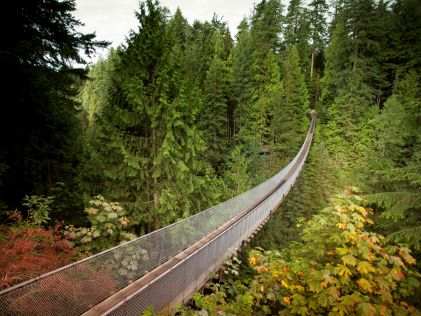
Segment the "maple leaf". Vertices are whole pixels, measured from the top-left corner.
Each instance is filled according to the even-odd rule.
[[[337,251],[339,255],[345,255],[349,253],[351,251],[347,248],[337,247],[336,250]]]
[[[409,255],[410,251],[408,248],[404,247],[403,246],[400,250],[399,254],[407,263],[411,265],[416,264],[416,261],[410,254]]]
[[[400,267],[404,266],[404,264],[400,258],[395,256],[391,256],[389,260],[389,262],[393,264],[395,266]]]
[[[338,228],[342,229],[346,229],[346,225],[347,227],[346,223],[339,223],[337,224]]]
[[[331,296],[337,300],[339,299],[341,294],[340,290],[336,287],[330,287],[329,292]]]
[[[352,276],[352,273],[350,269],[343,265],[338,265],[338,273],[340,276],[344,276],[347,277]]]
[[[360,278],[357,282],[358,285],[365,291],[369,293],[372,293],[373,291],[372,286],[370,282],[364,278]]]
[[[381,299],[384,303],[391,304],[393,303],[393,298],[389,290],[384,288],[380,290],[379,293],[381,295]]]
[[[371,272],[375,272],[376,270],[369,262],[365,261],[361,261],[358,263],[357,270],[361,273],[367,274]]]
[[[355,266],[357,263],[357,261],[355,257],[351,255],[345,255],[347,256],[343,256],[341,259],[345,265]]]
[[[391,270],[391,274],[394,280],[399,281],[405,278],[405,275],[399,270],[395,268]]]
[[[357,205],[356,210],[361,213],[364,217],[367,217],[368,216],[368,212],[362,207],[358,206]]]
[[[376,314],[376,310],[374,306],[372,304],[368,303],[360,303],[358,306],[359,310],[360,308],[361,314],[363,316],[371,316]]]
[[[345,295],[347,296],[343,296],[341,299],[342,304],[346,306],[352,306],[356,304],[357,302],[358,304],[358,300],[354,297],[350,295]]]

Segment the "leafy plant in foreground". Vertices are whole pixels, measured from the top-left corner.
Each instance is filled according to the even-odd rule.
[[[195,294],[196,306],[207,311],[213,316],[222,312],[246,315],[273,314],[328,315],[421,315],[420,311],[410,305],[408,300],[420,284],[419,279],[420,275],[408,266],[415,265],[415,260],[410,254],[410,250],[404,246],[390,243],[382,236],[364,229],[366,225],[374,223],[368,218],[372,211],[355,204],[355,199],[341,197],[334,201],[335,205],[325,209],[305,224],[301,242],[294,242],[284,251],[265,251],[261,248],[253,250],[249,257],[249,264],[257,273],[248,289],[243,287],[232,300],[227,299],[227,292],[222,286],[215,286],[213,293],[209,295]]]
[[[89,202],[91,207],[85,209],[85,211],[88,215],[88,219],[91,224],[91,228],[83,227],[78,227],[76,228],[71,225],[67,226],[66,234],[75,241],[82,253],[89,255],[115,246],[117,242],[121,241],[134,239],[136,236],[126,231],[129,221],[126,217],[126,211],[116,202],[108,202],[105,198],[99,195]]]
[[[20,226],[9,228],[5,226],[0,226],[0,289],[8,287],[35,277],[65,265],[76,259],[76,253],[71,242],[67,238],[63,236],[62,227],[58,224],[52,228],[46,229],[28,226],[23,223]],[[21,220],[22,218],[17,212],[13,212],[11,216]]]

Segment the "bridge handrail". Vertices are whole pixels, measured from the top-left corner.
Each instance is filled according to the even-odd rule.
[[[274,176],[257,186],[227,201],[168,226],[97,254],[12,287],[0,292],[0,315],[45,315],[49,314],[72,315],[81,314],[143,276],[211,233],[216,229],[233,218],[257,199],[265,194],[280,182],[296,162],[305,148],[306,143],[311,139],[315,116],[313,119],[306,140],[297,155],[287,166]]]

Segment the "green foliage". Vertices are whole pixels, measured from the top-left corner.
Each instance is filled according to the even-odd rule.
[[[253,39],[253,47],[257,52],[258,59],[265,55],[270,50],[273,52],[279,52],[281,46],[279,34],[280,30],[282,30],[282,12],[283,6],[279,0],[264,0],[256,4],[251,18],[251,32]]]
[[[236,146],[231,152],[229,156],[228,160],[226,164],[226,170],[224,173],[224,181],[227,186],[226,196],[223,196],[227,199],[246,191],[251,188],[250,181],[248,174],[248,170],[250,165],[250,160],[246,157],[242,151],[240,146]]]
[[[281,89],[280,74],[280,70],[276,59],[276,55],[269,51],[262,59],[256,58],[254,65],[253,64],[255,75],[255,86],[256,100],[250,104],[249,111],[245,125],[240,129],[240,133],[255,139],[261,144],[268,144],[271,139],[271,133],[270,128],[273,108],[277,106],[280,101]]]
[[[77,94],[77,90],[83,70],[77,69],[74,65],[85,62],[80,53],[83,49],[89,57],[97,47],[107,47],[107,42],[95,41],[95,34],[83,34],[77,28],[83,24],[72,15],[76,8],[74,0],[59,1],[55,0],[47,1],[35,0],[10,3],[7,10],[10,21],[10,32],[4,38],[4,44],[0,50],[0,63],[4,76],[8,78],[1,87],[2,105],[0,112],[0,136],[1,140],[0,161],[2,168],[0,191],[0,200],[10,208],[18,207],[24,195],[47,195],[54,183],[58,181],[65,182],[72,190],[77,191],[75,182],[82,144],[80,112],[74,98]]]
[[[233,132],[236,133],[246,124],[247,113],[247,109],[256,98],[254,84],[253,86],[254,78],[253,61],[250,57],[253,51],[252,44],[252,40],[248,24],[246,20],[243,20],[238,27],[237,41],[237,45],[233,48],[229,57],[230,69],[229,67],[230,99],[233,104],[232,114],[233,118]]]
[[[323,210],[304,225],[301,242],[293,242],[283,251],[264,251],[260,249],[253,250],[249,255],[249,264],[256,273],[249,288],[242,288],[240,294],[230,298],[223,287],[215,286],[213,294],[207,295],[195,294],[196,307],[202,308],[213,314],[217,312],[235,313],[241,311],[241,315],[272,314],[314,315],[327,314],[337,314],[341,315],[356,313],[361,315],[386,314],[405,314],[419,315],[420,311],[416,309],[407,301],[420,285],[420,275],[411,268],[415,261],[408,248],[387,242],[383,236],[366,230],[366,226],[373,223],[369,217],[371,210],[362,207],[355,203],[361,202],[360,198],[339,196],[332,201],[333,206]]]
[[[97,72],[93,72],[94,85],[98,85],[98,94],[93,99],[85,98],[85,109],[96,114],[89,130],[89,155],[85,167],[84,182],[90,194],[103,194],[118,202],[127,209],[130,222],[140,232],[148,232],[187,216],[214,202],[220,196],[212,190],[207,191],[206,186],[214,187],[215,183],[206,162],[200,159],[206,147],[196,121],[203,106],[209,107],[208,115],[209,133],[205,133],[209,148],[219,147],[214,142],[219,141],[221,122],[224,128],[224,113],[220,113],[219,95],[212,95],[213,91],[208,89],[204,99],[193,69],[185,55],[194,54],[197,47],[190,47],[187,40],[190,33],[180,12],[169,22],[166,10],[153,1],[148,1],[140,4],[140,9],[137,15],[140,25],[138,32],[131,34],[125,49],[111,54],[104,66],[100,65]],[[215,63],[209,71],[208,82],[211,86],[221,64],[218,56],[223,55],[224,48],[219,37],[215,34]],[[219,137],[215,139],[208,136],[215,134]],[[95,162],[96,167],[92,168],[91,162]],[[212,116],[216,109],[217,117]]]
[[[223,158],[223,154],[226,150],[228,142],[228,116],[227,95],[228,91],[227,72],[227,68],[226,63],[223,59],[223,39],[220,33],[215,33],[213,38],[215,53],[213,58],[206,73],[206,77],[203,90],[204,98],[203,106],[201,110],[198,122],[199,128],[203,131],[204,139],[207,144],[207,148],[206,155],[208,160],[216,170]]]
[[[290,242],[298,240],[302,231],[302,225],[299,225],[303,219],[309,219],[321,209],[326,208],[329,204],[329,198],[337,191],[337,187],[342,185],[333,161],[327,152],[325,144],[318,127],[317,126],[310,151],[302,172],[297,181],[280,206],[261,230],[257,234],[250,243],[250,247],[262,247],[266,249],[279,249],[288,246]]]
[[[27,207],[28,215],[28,219],[30,223],[35,225],[40,226],[44,225],[50,221],[49,213],[51,212],[51,205],[54,201],[54,196],[48,196],[46,197],[33,195],[29,196],[26,195],[22,204]]]
[[[66,235],[73,240],[78,247],[79,251],[84,255],[91,255],[114,246],[119,242],[131,240],[136,238],[136,235],[128,233],[127,229],[129,221],[126,216],[126,212],[117,202],[109,202],[103,197],[99,195],[93,198],[89,203],[92,206],[84,210],[92,227],[80,227],[76,228],[72,226],[66,226]]]
[[[419,102],[420,98],[419,79],[415,73],[411,72],[396,83],[395,92],[386,102],[382,112],[373,120],[376,132],[375,145],[373,149],[377,156],[376,160],[371,161],[369,171],[372,176],[369,180],[375,191],[367,197],[369,203],[379,209],[380,217],[378,229],[394,241],[406,243],[416,250],[418,257],[421,250],[420,245],[419,225],[421,220],[420,215],[421,196],[419,192],[420,174],[420,151],[421,147],[420,134],[420,111]]]
[[[421,204],[421,197],[419,193],[404,191],[399,192],[385,192],[372,194],[368,195],[366,199],[368,204],[374,206],[379,209],[379,218],[376,228],[383,233],[390,239],[398,243],[403,243],[411,246],[417,253],[417,257],[421,250],[421,239],[420,234],[421,230],[419,224],[421,220],[419,213],[419,207]]]
[[[291,159],[298,151],[302,143],[308,123],[306,115],[309,109],[308,92],[300,67],[300,63],[298,53],[296,46],[292,46],[289,50],[283,64],[284,76],[282,80],[282,93],[281,97],[277,99],[273,107],[272,136],[275,148],[283,159],[287,160]]]
[[[0,210],[17,207],[25,193],[30,223],[23,222],[18,212],[8,212],[23,223],[10,225],[45,225],[50,220],[64,220],[80,228],[69,228],[84,255],[100,251],[119,242],[167,225],[242,192],[272,175],[296,154],[303,140],[308,124],[307,114],[311,103],[317,107],[322,124],[318,126],[313,146],[302,174],[280,210],[257,238],[255,243],[274,249],[300,239],[303,221],[325,206],[335,187],[355,182],[368,194],[367,203],[376,209],[376,225],[369,228],[387,235],[387,240],[408,243],[419,254],[419,189],[421,172],[419,67],[420,63],[420,7],[416,0],[399,0],[390,5],[382,1],[362,0],[336,1],[329,31],[326,18],[328,10],[325,0],[314,0],[307,6],[299,0],[290,1],[285,18],[280,0],[263,0],[256,4],[250,17],[240,23],[234,44],[227,25],[215,15],[211,21],[189,24],[179,9],[173,16],[155,0],[141,1],[136,16],[139,22],[138,29],[130,33],[126,44],[110,51],[108,57],[91,67],[84,83],[71,64],[82,61],[77,49],[83,48],[89,53],[106,43],[94,41],[93,34],[84,35],[74,30],[80,24],[71,14],[75,8],[74,0],[44,2],[35,0],[28,4],[13,3],[12,28],[17,33],[7,39],[0,60],[5,75],[4,106],[0,109],[2,145],[0,149]],[[334,313],[375,313],[373,298],[379,290],[377,270],[387,271],[391,266],[365,260],[348,244],[351,257],[327,251],[310,259],[309,254],[325,248],[321,240],[315,240],[311,250],[304,233],[298,248],[289,247],[289,256],[299,253],[316,267],[330,272],[338,283],[321,286],[319,307],[335,305]],[[251,293],[240,279],[246,274],[239,270],[240,276],[215,289],[214,296],[197,296],[197,305],[216,314],[223,303],[228,313],[242,314],[265,313],[295,306],[294,312],[304,314],[312,308],[314,313],[322,313],[316,307],[298,307],[301,294],[280,286],[266,293],[266,284],[257,283]],[[145,253],[133,251],[133,255],[125,258],[120,276],[132,281]],[[277,263],[291,260],[273,253],[258,255]],[[361,263],[361,270],[368,270],[370,279],[358,272],[359,262],[368,262],[376,271]],[[335,265],[321,267],[318,262],[335,256]],[[316,284],[305,280],[314,303]],[[344,285],[348,272],[345,268],[360,278]],[[340,296],[355,291],[338,303],[336,289],[341,286]],[[339,242],[341,226],[329,231]],[[338,276],[337,263],[345,267]],[[83,202],[91,205],[82,214]],[[115,202],[107,202],[98,193]],[[74,97],[81,86],[79,98]],[[289,276],[298,282],[297,275]]]

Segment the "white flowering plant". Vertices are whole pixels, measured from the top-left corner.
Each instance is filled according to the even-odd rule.
[[[136,236],[128,231],[129,221],[126,216],[126,211],[116,202],[109,202],[102,195],[97,195],[90,202],[89,200],[90,207],[84,209],[91,224],[91,227],[80,227],[76,228],[72,226],[66,226],[66,233],[74,242],[78,247],[82,255],[90,255],[114,246],[118,243],[136,238]]]

